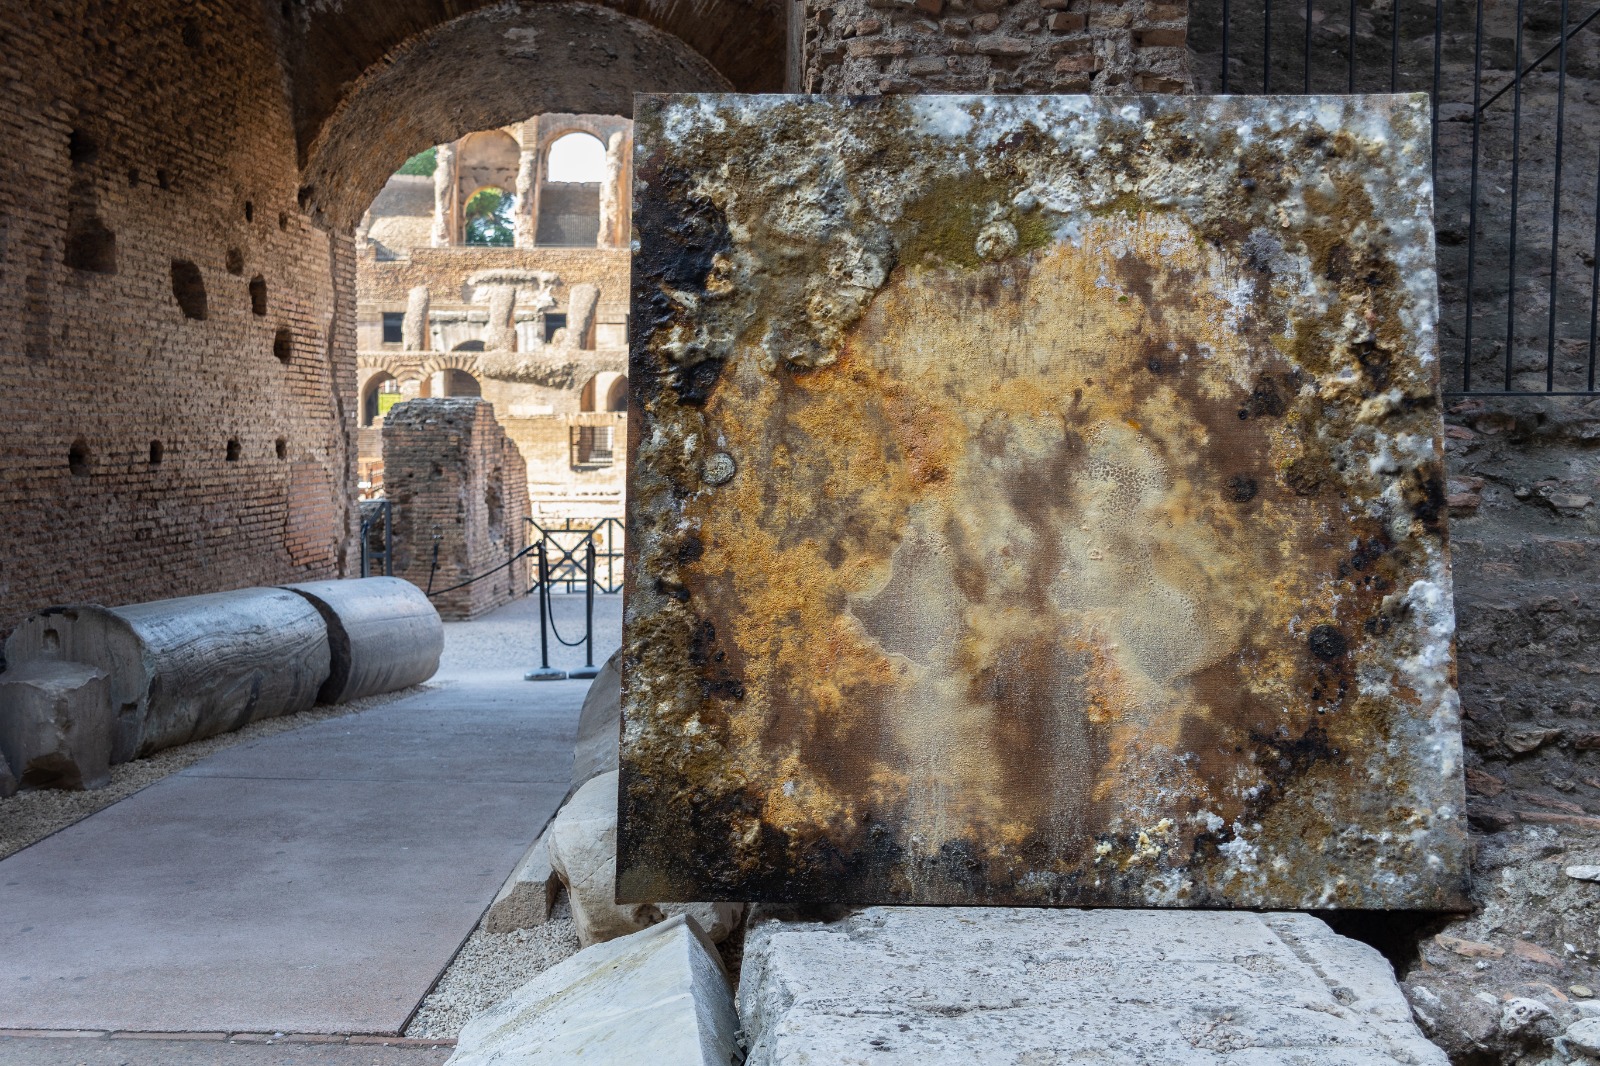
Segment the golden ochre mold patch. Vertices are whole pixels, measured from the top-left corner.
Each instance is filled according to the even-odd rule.
[[[641,97],[637,126],[627,595],[618,886],[621,899],[1438,909],[1462,906],[1465,844],[1449,569],[1443,520],[1427,98],[884,98]]]

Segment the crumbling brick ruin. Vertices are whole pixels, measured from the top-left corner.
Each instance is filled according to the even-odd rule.
[[[389,472],[388,490],[395,517],[395,574],[427,590],[442,618],[468,620],[526,593],[532,571],[529,555],[518,557],[529,542],[526,468],[518,449],[496,422],[490,405],[474,397],[411,400],[392,409],[382,429]]]

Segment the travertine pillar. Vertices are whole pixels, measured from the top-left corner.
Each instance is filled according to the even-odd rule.
[[[627,137],[623,130],[611,134],[607,148],[605,175],[600,189],[599,210],[599,230],[597,241],[599,247],[618,247],[627,244],[628,200],[625,188]]]
[[[538,166],[539,154],[536,149],[524,148],[521,152],[515,190],[516,198],[514,217],[514,245],[520,248],[533,247],[536,241]]]
[[[517,344],[514,317],[517,290],[514,284],[488,285],[488,321],[485,332],[484,346],[486,351],[517,351]]]
[[[802,66],[797,90],[810,93],[1085,93],[1104,94],[1189,92],[1191,86],[1186,47],[1188,0],[917,0],[913,3],[892,3],[881,0],[800,0],[795,13],[805,19],[798,31]]]
[[[429,349],[429,320],[430,294],[426,285],[414,286],[409,292],[407,307],[402,325],[402,346],[405,351],[421,351]]]
[[[434,247],[448,247],[452,242],[452,219],[454,208],[456,177],[456,150],[454,144],[444,144],[437,147],[434,176],[435,192],[435,207],[430,244]]]

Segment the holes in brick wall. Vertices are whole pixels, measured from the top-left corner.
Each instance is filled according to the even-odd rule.
[[[105,226],[101,219],[84,209],[69,209],[69,228],[64,253],[64,260],[67,266],[77,270],[102,274],[116,274],[117,270],[115,233]]]
[[[73,476],[86,477],[91,473],[92,456],[89,447],[83,438],[79,438],[69,447],[68,460],[69,470]]]
[[[253,201],[245,200],[243,208],[245,220],[248,222],[253,222],[254,214],[254,206]]]
[[[181,38],[186,48],[193,52],[199,52],[204,44],[198,23],[192,19],[184,19],[181,28]]]
[[[242,452],[242,447],[238,438],[232,438],[227,442],[226,451],[226,460],[230,462],[236,462],[240,460]]]
[[[286,212],[280,212],[278,218],[278,225],[280,230],[287,231],[289,223],[289,219]]]
[[[184,315],[189,319],[204,320],[207,316],[207,299],[203,278],[199,269],[193,262],[186,260],[173,260],[171,268],[172,285],[174,296]]]
[[[243,253],[237,248],[229,248],[225,255],[225,266],[228,273],[237,276],[242,276],[244,265]]]
[[[287,364],[291,362],[293,355],[293,337],[291,331],[287,329],[279,329],[274,336],[273,350],[274,354],[282,363]]]
[[[100,150],[98,141],[83,131],[77,129],[70,131],[68,141],[68,153],[70,162],[74,166],[83,166],[91,164],[98,158]]]
[[[276,457],[280,460],[286,460],[288,456],[288,447],[286,438],[280,436],[275,443],[275,449]]]
[[[135,187],[139,184],[140,176],[140,171],[136,168],[129,168],[127,175],[128,183],[130,187]]]
[[[263,276],[257,275],[249,282],[249,290],[252,312],[258,316],[265,316],[267,312],[267,288]]]
[[[158,440],[151,440],[149,444],[148,459],[149,465],[154,466],[160,465],[164,456],[164,446],[162,441]]]
[[[169,172],[163,168],[158,168],[156,172],[157,183],[160,188],[164,190],[170,190],[171,186],[171,177]]]

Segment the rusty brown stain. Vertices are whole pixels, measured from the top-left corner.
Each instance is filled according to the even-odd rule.
[[[1462,904],[1464,838],[1431,316],[1425,106],[1405,96],[1347,101],[789,100],[689,96],[649,100],[639,113],[629,520],[619,898],[1309,907],[1454,907]],[[717,485],[702,476],[713,453],[732,457],[737,474]]]

